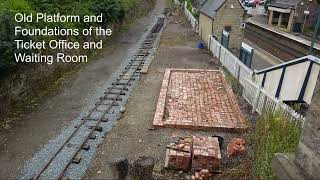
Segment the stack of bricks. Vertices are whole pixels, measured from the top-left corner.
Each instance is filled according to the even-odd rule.
[[[192,139],[190,138],[186,138],[184,139],[180,139],[179,142],[168,145],[166,149],[166,154],[165,167],[174,169],[187,171],[190,169],[191,159],[191,147]]]
[[[211,172],[216,170],[218,169],[221,162],[221,154],[219,145],[218,138],[214,137],[199,137],[193,136],[193,146],[192,165],[192,169],[194,170],[198,170],[207,169]]]

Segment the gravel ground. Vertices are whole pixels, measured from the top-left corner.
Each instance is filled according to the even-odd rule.
[[[147,32],[148,28],[153,22],[154,18],[163,10],[161,8],[157,8],[147,16],[136,21],[126,31],[115,37],[113,42],[96,60],[92,61],[74,75],[61,87],[57,93],[48,98],[33,112],[25,116],[13,129],[8,132],[1,132],[0,137],[2,144],[0,148],[0,174],[2,179],[14,179],[22,169],[24,162],[29,159],[47,143],[53,137],[58,137],[62,128],[69,125],[71,121],[78,118],[80,113],[86,110],[88,106],[97,94],[102,92],[106,82],[124,61],[130,57],[136,50],[143,35]]]
[[[106,136],[99,148],[97,154],[86,173],[84,179],[116,179],[116,174],[110,164],[116,159],[126,156],[131,163],[141,156],[153,156],[156,160],[155,174],[158,179],[180,179],[180,176],[190,176],[185,174],[179,174],[178,172],[163,170],[165,154],[165,147],[170,142],[173,137],[182,137],[194,135],[219,135],[224,137],[225,142],[222,149],[223,157],[226,160],[225,153],[226,145],[230,138],[242,136],[238,134],[197,131],[165,128],[154,130],[152,128],[152,123],[163,77],[166,68],[190,68],[213,69],[218,68],[212,62],[212,57],[207,50],[200,50],[196,48],[198,42],[200,41],[198,37],[191,29],[188,24],[183,21],[183,16],[173,18],[176,20],[168,19],[169,23],[164,29],[160,42],[160,46],[151,66],[149,70],[148,74],[142,76],[133,93],[130,97],[126,106],[126,110],[122,117],[113,128]],[[224,162],[229,167],[233,167],[238,166],[243,159],[239,158]],[[247,106],[241,103],[241,111]]]

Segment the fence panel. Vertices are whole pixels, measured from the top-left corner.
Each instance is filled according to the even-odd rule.
[[[247,101],[250,105],[252,105],[256,112],[257,112],[261,115],[264,112],[270,112],[275,113],[279,111],[281,117],[289,121],[294,123],[298,126],[303,126],[305,119],[305,117],[298,113],[293,109],[291,107],[272,96],[262,88],[259,93],[259,87],[256,83],[249,79],[246,79],[242,82],[244,82],[243,89],[243,96]],[[254,102],[257,101],[257,104],[255,108],[254,106]]]
[[[253,71],[241,62],[239,60],[237,63],[239,67],[238,75],[239,77],[239,81],[242,86],[244,84],[244,80],[247,79],[252,79]]]
[[[193,16],[191,12],[189,12],[186,5],[185,4],[184,10],[187,20],[190,21],[191,25],[193,30],[198,33],[198,22],[194,16]]]
[[[244,80],[243,90],[243,94],[242,94],[243,96],[251,106],[253,106],[255,99],[256,94],[259,87],[258,86],[247,79]]]
[[[223,60],[221,61],[223,66],[227,68],[230,73],[235,77],[238,77],[236,76],[237,74],[237,63],[238,59],[227,49],[225,47],[221,46],[221,54],[223,54]]]
[[[218,59],[220,59],[220,51],[221,45],[216,39],[211,36],[210,35],[210,39],[208,47],[210,47],[210,49],[214,56],[215,57]]]

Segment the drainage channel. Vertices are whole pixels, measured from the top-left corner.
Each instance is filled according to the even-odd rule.
[[[55,147],[55,151],[51,153],[49,157],[45,157],[41,163],[41,165],[37,165],[36,170],[30,168],[22,177],[22,179],[60,179],[79,178],[76,174],[84,174],[76,172],[80,170],[83,171],[83,167],[77,167],[80,163],[88,164],[90,161],[88,157],[92,155],[93,151],[98,145],[97,141],[101,142],[104,134],[111,130],[110,126],[121,110],[133,88],[132,87],[139,78],[141,69],[142,69],[149,55],[153,53],[158,42],[160,33],[164,23],[164,17],[159,17],[156,23],[145,38],[137,52],[131,59],[118,76],[105,91],[104,94],[84,116],[78,124],[74,124],[72,129],[69,128],[69,132],[68,136],[63,138],[63,142],[58,146]]]

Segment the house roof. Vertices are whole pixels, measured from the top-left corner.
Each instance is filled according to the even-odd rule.
[[[200,12],[206,15],[211,18],[215,18],[214,17],[219,8],[223,5],[226,0],[207,0],[205,4],[204,4],[200,10]]]
[[[269,6],[281,8],[285,9],[290,8],[295,6],[301,2],[301,0],[275,0],[271,1],[271,2]]]
[[[191,0],[192,5],[194,8],[199,9],[203,6],[206,1],[207,0]]]

